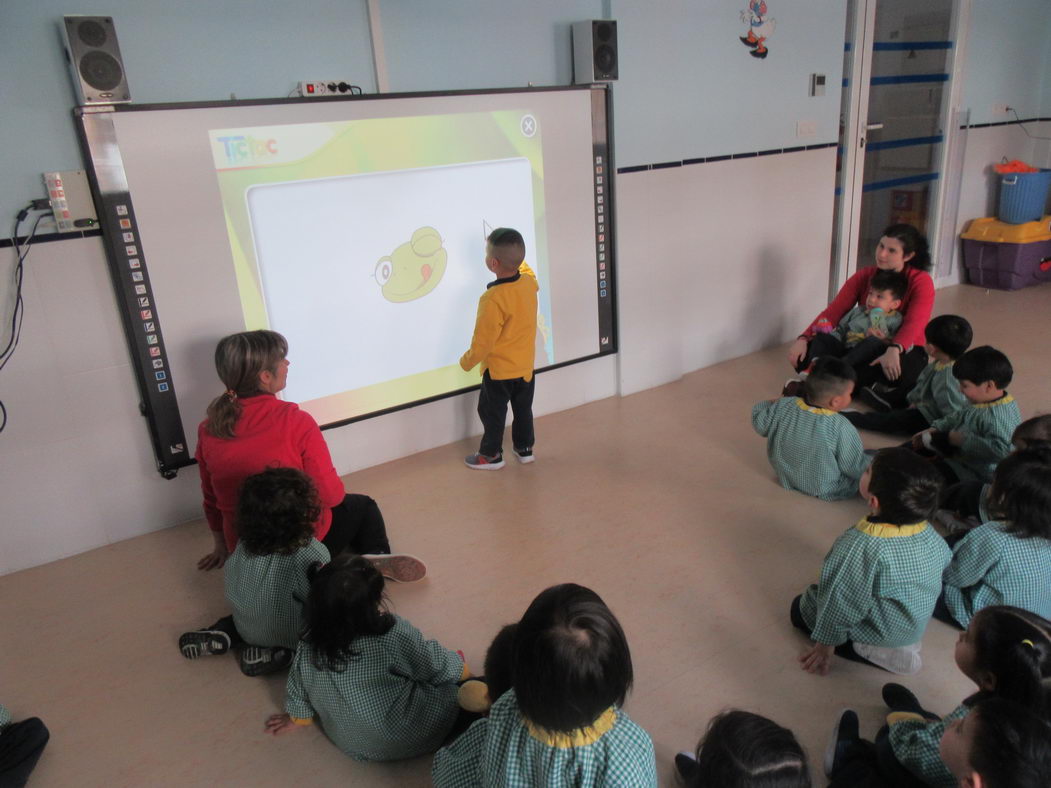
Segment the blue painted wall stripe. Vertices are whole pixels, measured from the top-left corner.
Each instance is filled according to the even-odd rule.
[[[908,138],[870,143],[866,146],[866,150],[882,150],[915,146],[926,145],[933,145],[938,144],[944,141],[944,137],[940,135],[935,136]]]
[[[900,51],[923,50],[944,50],[951,49],[953,45],[953,41],[915,41],[911,42],[875,42],[873,46],[874,51]]]
[[[875,191],[908,185],[933,181],[939,179],[939,173],[935,172],[921,175],[901,177],[882,181],[874,181],[863,186],[863,192]]]
[[[949,79],[949,75],[945,73],[935,73],[931,74],[916,74],[892,76],[885,76],[873,77],[869,83],[873,86],[899,84],[905,84],[935,82],[944,82]]]

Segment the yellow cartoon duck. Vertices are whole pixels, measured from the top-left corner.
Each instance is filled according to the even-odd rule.
[[[441,280],[447,265],[447,253],[442,244],[442,238],[436,229],[424,226],[413,233],[410,241],[399,246],[388,256],[381,257],[375,267],[374,276],[381,288],[382,295],[388,300],[396,303],[405,302],[419,298],[431,292]]]

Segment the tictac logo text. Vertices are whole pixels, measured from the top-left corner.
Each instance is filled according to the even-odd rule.
[[[278,152],[276,139],[258,139],[250,136],[240,135],[239,136],[218,137],[217,141],[223,144],[226,157],[228,161],[235,163],[250,161],[275,156]]]

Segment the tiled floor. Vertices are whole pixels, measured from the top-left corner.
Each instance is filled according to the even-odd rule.
[[[729,706],[766,714],[795,731],[813,759],[816,785],[823,785],[819,764],[827,735],[840,708],[857,708],[864,733],[873,734],[883,714],[879,691],[889,674],[838,660],[827,678],[802,673],[795,660],[806,642],[787,622],[788,604],[816,575],[830,542],[866,512],[860,499],[830,504],[783,490],[776,483],[747,415],[752,402],[775,395],[789,370],[780,347],[695,372],[676,383],[624,398],[614,398],[538,419],[537,463],[490,473],[470,472],[460,460],[475,444],[464,441],[347,476],[347,489],[369,493],[381,503],[394,546],[426,558],[431,576],[421,583],[389,588],[395,610],[478,666],[499,625],[518,618],[534,595],[550,584],[571,580],[596,589],[621,619],[633,650],[637,681],[626,708],[655,741],[661,782],[671,786],[673,754],[694,744],[710,716]],[[429,784],[429,758],[393,764],[360,764],[343,756],[314,728],[271,739],[263,734],[263,721],[283,703],[282,678],[244,679],[231,657],[184,661],[174,645],[179,633],[224,613],[220,574],[201,574],[193,567],[211,543],[202,520],[0,578],[0,698],[17,717],[39,715],[53,736],[32,781],[42,786],[332,785],[409,786]],[[1051,410],[1047,349],[1051,331],[1051,285],[1006,294],[962,286],[939,291],[935,312],[964,314],[975,326],[976,343],[1002,348],[1015,364],[1017,382],[1010,387],[1026,417]],[[949,711],[972,688],[952,663],[953,630],[933,621],[924,640],[924,670],[905,681],[931,709]],[[891,441],[866,433],[866,446],[886,445]]]

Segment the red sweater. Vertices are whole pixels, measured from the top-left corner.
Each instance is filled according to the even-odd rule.
[[[205,421],[199,425],[196,458],[199,465],[205,514],[212,531],[223,531],[228,551],[233,552],[237,543],[235,512],[240,486],[246,477],[272,467],[290,467],[302,470],[314,481],[320,498],[321,514],[315,525],[316,539],[323,540],[331,525],[331,508],[342,502],[346,491],[333,465],[327,446],[314,419],[295,404],[279,400],[272,394],[261,394],[239,400],[243,412],[235,425],[235,437],[231,439],[218,438],[208,433]]]
[[[932,312],[935,292],[932,277],[927,273],[907,265],[904,270],[908,278],[908,288],[900,308],[904,316],[902,324],[894,336],[894,342],[902,345],[906,351],[915,345],[923,346],[926,342],[924,331]],[[826,318],[835,327],[844,315],[856,304],[863,307],[869,290],[869,283],[879,268],[873,265],[860,270],[850,277],[830,304],[801,335],[809,339],[814,336],[813,325],[822,318]]]

